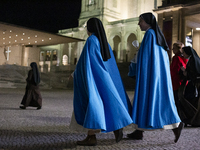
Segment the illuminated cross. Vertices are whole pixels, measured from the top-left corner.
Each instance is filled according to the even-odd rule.
[[[9,46],[7,52],[6,50],[7,56],[7,62],[9,59],[9,54],[11,51],[10,49],[9,51]]]

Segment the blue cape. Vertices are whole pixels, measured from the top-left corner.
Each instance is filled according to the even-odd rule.
[[[129,70],[128,75],[129,77],[133,77],[136,76],[136,67],[137,63],[135,63],[131,62],[129,66]]]
[[[97,37],[93,33],[87,40],[84,47],[75,70],[74,75],[74,108],[75,118],[78,124],[79,124],[86,128],[93,129],[101,129],[102,132],[108,132],[120,129],[132,123],[132,120],[130,116],[131,110],[131,106],[130,101],[126,93],[118,70],[114,56],[112,50],[110,46],[109,47],[111,58],[106,61],[103,61],[100,50],[100,45]]]
[[[157,45],[155,32],[150,28],[145,34],[139,50],[137,59],[136,76],[136,83],[135,92],[132,111],[132,118],[134,124],[138,125],[138,128],[149,129],[161,129],[164,125],[168,125],[176,123],[181,122],[181,121],[178,115],[174,100],[170,71],[169,58],[167,52],[161,46]]]

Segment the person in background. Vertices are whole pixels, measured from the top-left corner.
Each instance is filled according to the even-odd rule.
[[[178,91],[181,84],[183,80],[183,78],[181,78],[181,72],[180,74],[181,68],[182,67],[186,68],[187,59],[182,56],[182,44],[179,42],[173,44],[173,49],[172,49],[174,54],[175,54],[172,59],[172,62],[170,66],[170,70],[172,82],[173,91],[174,95],[175,103],[177,107],[178,111],[179,109],[179,102]]]
[[[89,36],[85,44],[75,70],[73,74],[74,82],[74,98],[73,102],[74,110],[70,124],[70,128],[82,132],[86,131],[87,135],[86,139],[77,142],[78,145],[93,146],[97,144],[96,133],[103,132],[109,132],[113,131],[115,136],[116,142],[118,142],[122,139],[123,135],[122,129],[133,122],[130,116],[131,110],[131,104],[129,99],[124,88],[120,74],[111,48],[107,41],[106,35],[101,21],[97,18],[90,18],[87,22],[87,32]]]
[[[135,78],[136,72],[137,58],[137,52],[134,56],[134,57],[131,61],[129,67],[129,69],[128,76],[132,78]]]
[[[128,138],[136,140],[140,140],[143,139],[143,132],[148,130],[150,131],[155,130],[172,129],[175,136],[174,142],[177,142],[180,136],[182,130],[184,126],[180,119],[175,105],[172,86],[170,73],[169,60],[167,52],[169,48],[166,43],[164,36],[156,22],[155,16],[151,13],[145,13],[140,15],[138,24],[142,31],[146,31],[139,50],[138,53],[136,71],[136,82],[134,98],[133,102],[132,115],[133,123],[135,131],[127,135]]]
[[[25,94],[21,102],[22,105],[24,105],[19,107],[22,109],[27,109],[25,108],[29,106],[36,107],[37,107],[38,110],[41,109],[42,105],[42,99],[41,94],[39,89],[40,77],[40,76],[37,65],[35,62],[33,62],[29,65],[31,66],[31,70],[29,70],[27,79],[26,80],[27,83],[26,88]]]
[[[180,110],[184,113],[181,117],[183,121],[186,125],[188,124],[192,126],[200,126],[200,93],[199,95],[200,89],[200,59],[198,55],[195,50],[192,47],[188,46],[187,46],[182,48],[182,51],[184,58],[188,59],[188,61],[186,67],[181,67],[181,69],[185,78],[184,80],[187,80],[183,83],[186,83],[185,86],[183,93],[183,96],[180,101],[182,105],[182,110]]]
[[[136,53],[135,53],[133,58],[130,63],[129,68],[128,76],[132,78],[135,78],[136,72],[137,59],[137,55],[139,48],[139,42],[136,40],[132,42],[132,44],[136,49]]]

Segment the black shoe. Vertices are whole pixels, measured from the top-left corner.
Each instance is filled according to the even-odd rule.
[[[191,127],[200,127],[200,125],[191,125]]]
[[[18,108],[25,109],[27,108],[25,106],[21,106]]]
[[[113,131],[115,136],[116,141],[117,143],[122,140],[123,136],[123,128],[121,128],[121,129]]]
[[[178,140],[181,134],[181,132],[184,127],[184,123],[182,122],[181,121],[178,127],[179,128],[172,129],[173,133],[174,131],[175,138],[174,142],[176,143]]]
[[[86,146],[93,146],[97,145],[97,143],[96,136],[94,135],[89,135],[86,137],[87,138],[81,141],[77,141],[77,145]]]
[[[36,108],[38,109],[37,110],[41,109],[41,106],[40,106]]]
[[[136,130],[130,134],[127,134],[127,137],[134,140],[142,140],[143,138],[143,132],[145,131]]]

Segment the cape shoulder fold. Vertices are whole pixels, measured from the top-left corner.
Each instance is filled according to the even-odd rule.
[[[162,47],[157,44],[156,40],[156,36],[153,30],[149,29],[145,34],[139,50],[138,55],[136,73],[136,81],[135,92],[132,111],[132,115],[133,123],[137,124],[138,128],[147,129],[159,129],[163,128],[163,126],[180,122],[180,119],[178,115],[174,101],[172,86],[170,72],[169,64],[169,60],[167,52]]]
[[[129,114],[131,111],[131,105],[127,95],[124,88],[115,60],[113,53],[109,45],[109,49],[111,54],[111,58],[106,61],[103,61],[100,50],[100,45],[95,35],[91,35],[88,39],[85,44],[74,73],[74,110],[75,116],[77,123],[81,125],[86,128],[95,129],[100,129],[104,132],[115,131],[133,122]]]

